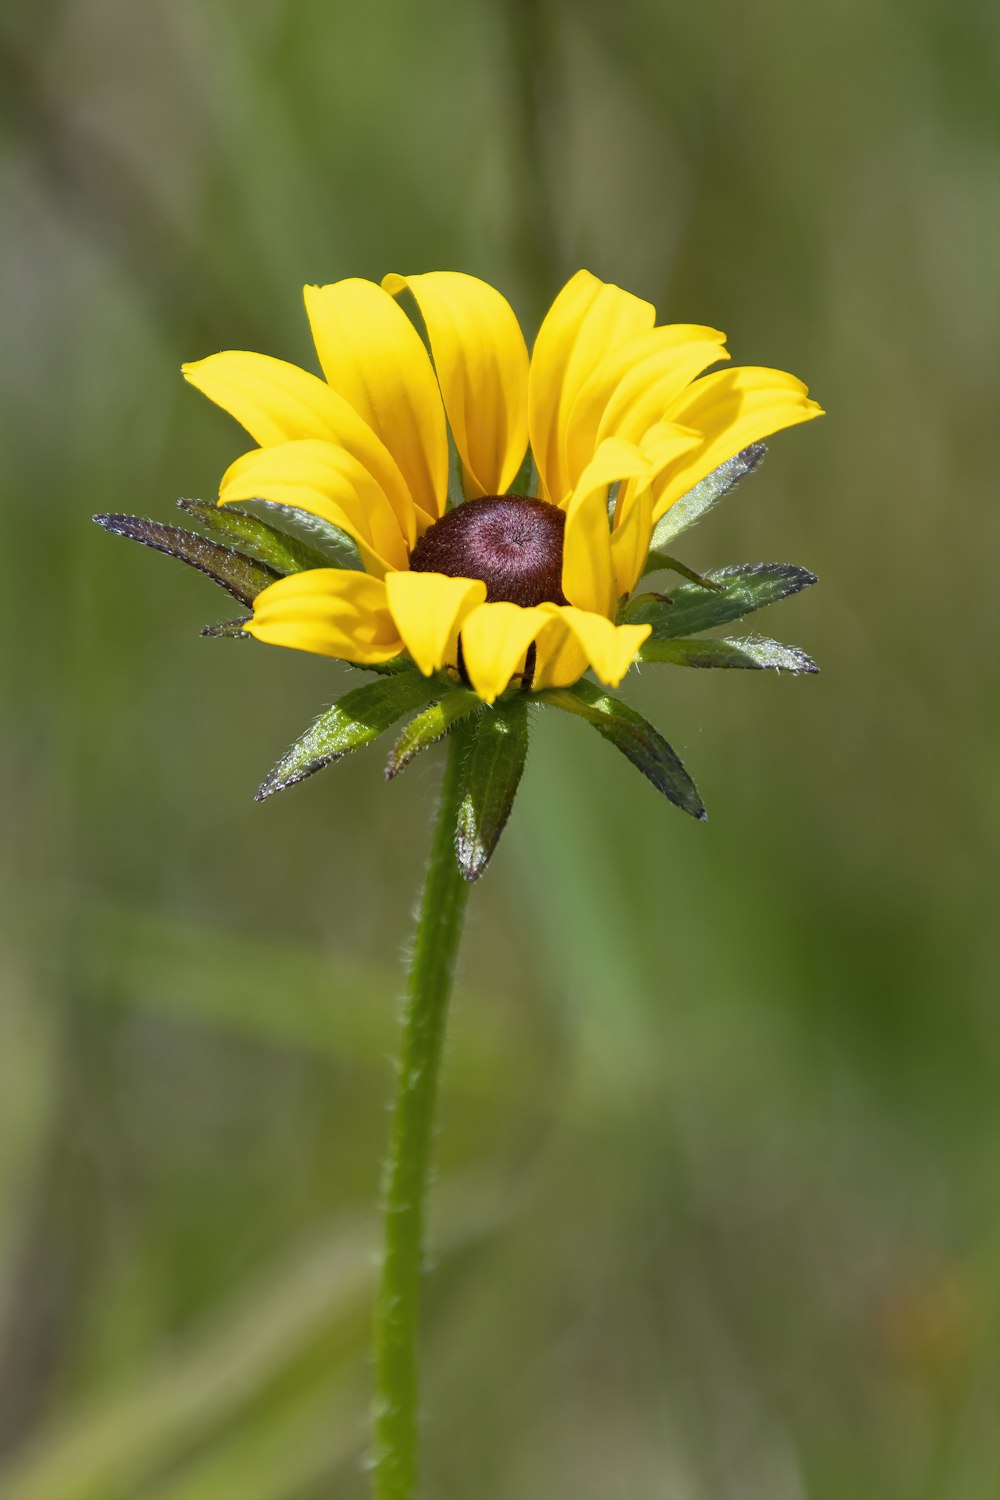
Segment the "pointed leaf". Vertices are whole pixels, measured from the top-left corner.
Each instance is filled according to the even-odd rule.
[[[765,638],[748,638],[744,640],[720,639],[660,639],[650,638],[639,651],[639,662],[668,663],[697,668],[773,669],[794,674],[817,673],[820,668],[802,649]]]
[[[456,688],[418,715],[405,727],[391,753],[385,771],[386,780],[391,780],[406,768],[418,754],[443,738],[457,722],[482,706],[482,701],[476,694],[465,688]]]
[[[426,677],[415,670],[381,677],[349,692],[321,716],[292,747],[269,774],[256,795],[257,802],[300,781],[327,765],[371,743],[405,714],[421,708],[451,688],[451,681],[440,676]]]
[[[455,848],[460,870],[466,880],[475,881],[483,874],[496,847],[511,810],[526,758],[528,741],[527,702],[525,694],[518,694],[482,713],[473,728],[471,747],[464,771],[464,791],[456,827]]]
[[[183,562],[205,574],[244,605],[250,605],[258,593],[280,576],[274,569],[188,531],[140,517],[115,514],[101,514],[93,517],[94,521],[108,531],[134,540]]]
[[[663,551],[649,553],[644,571],[646,574],[662,570],[674,571],[704,589],[717,591],[722,587],[719,583],[697,572],[670,554]]]
[[[204,626],[200,631],[201,635],[207,637],[240,638],[250,639],[251,637],[244,627],[251,621],[252,615],[237,619],[224,621]]]
[[[309,566],[338,567],[363,571],[363,566],[357,545],[350,536],[332,523],[296,506],[256,498],[239,502],[238,512],[253,519],[259,519],[320,555],[324,561]],[[231,506],[221,508],[228,511]]]
[[[589,722],[620,751],[672,802],[695,818],[704,821],[707,815],[696,786],[674,750],[648,721],[629,706],[605,693],[587,679],[581,679],[574,687],[565,689],[549,690],[536,696]]]
[[[298,571],[330,567],[330,561],[323,552],[294,536],[250,515],[233,505],[221,507],[214,503],[191,499],[179,499],[177,503],[202,528],[222,535],[234,550],[253,557],[285,575]]]
[[[766,444],[756,442],[724,463],[673,504],[656,524],[651,541],[651,550],[661,549],[684,530],[704,515],[745,476],[758,467],[766,453]]]
[[[805,569],[788,564],[763,564],[742,565],[713,570],[705,576],[721,586],[717,591],[708,591],[698,584],[684,584],[673,591],[668,602],[662,596],[640,595],[631,600],[622,611],[622,618],[629,623],[650,623],[653,628],[653,639],[667,639],[690,635],[737,619],[808,587],[817,581],[815,575]]]

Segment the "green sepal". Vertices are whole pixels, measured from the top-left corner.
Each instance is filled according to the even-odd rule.
[[[638,768],[664,796],[680,808],[698,820],[705,821],[707,814],[694,782],[674,750],[651,724],[631,707],[607,694],[587,679],[582,679],[572,687],[546,690],[537,696],[544,701],[582,718],[591,724]]]
[[[643,574],[665,570],[669,570],[675,572],[704,589],[717,591],[722,587],[718,582],[697,572],[670,554],[662,551],[649,552]]]
[[[134,540],[185,563],[206,575],[241,603],[249,606],[260,592],[281,575],[272,568],[186,530],[136,516],[113,514],[98,514],[92,519],[109,532]]]
[[[721,639],[660,639],[650,638],[640,649],[637,659],[640,663],[667,663],[696,668],[714,668],[763,670],[770,669],[797,674],[817,673],[819,669],[815,661],[799,648],[764,638],[750,638],[743,640]]]
[[[390,755],[385,770],[386,780],[391,780],[405,769],[417,755],[442,739],[456,723],[484,705],[478,695],[466,688],[455,688],[420,713],[405,726]]]
[[[524,766],[528,746],[527,697],[522,693],[483,712],[468,729],[470,747],[464,768],[463,791],[455,834],[455,850],[459,868],[464,878],[471,882],[480,878],[487,866],[509,817]]]
[[[252,620],[252,616],[246,616],[238,619],[228,620],[204,626],[199,633],[204,637],[235,638],[251,638],[245,627]]]
[[[258,498],[239,502],[239,512],[250,519],[262,519],[265,524],[308,548],[319,559],[309,567],[340,568],[362,572],[364,568],[357,544],[348,534],[327,520],[295,506]],[[228,505],[224,510],[233,509]]]
[[[636,596],[622,609],[621,618],[629,623],[651,623],[653,639],[670,639],[689,635],[736,620],[816,583],[815,575],[803,568],[788,564],[762,563],[741,565],[713,570],[705,576],[721,586],[712,592],[697,584],[685,584],[674,590],[669,600],[660,595],[646,594]]]
[[[202,529],[222,535],[233,549],[250,556],[284,574],[332,566],[330,560],[318,549],[232,505],[220,506],[211,502],[182,498],[176,502]]]
[[[672,505],[655,525],[651,540],[651,551],[660,550],[684,530],[702,517],[744,477],[758,467],[766,453],[766,444],[756,442],[722,464]]]
[[[450,682],[439,675],[425,677],[417,669],[379,678],[347,693],[320,717],[279,761],[258,790],[255,800],[259,801],[307,778],[322,768],[371,743],[407,713],[420,709],[450,687]]]

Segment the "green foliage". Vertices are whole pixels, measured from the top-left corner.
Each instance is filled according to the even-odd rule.
[[[201,528],[221,534],[235,550],[255,558],[282,575],[304,570],[331,567],[331,561],[327,555],[293,535],[253,516],[235,505],[220,506],[213,503],[190,499],[180,499],[177,503]]]
[[[186,530],[136,516],[109,514],[100,514],[93,516],[94,521],[110,532],[134,540],[180,561],[203,573],[243,604],[250,605],[256,595],[281,575],[274,569]]]
[[[364,570],[357,544],[348,534],[327,520],[295,506],[261,499],[253,499],[239,503],[238,511],[251,519],[260,518],[286,540],[285,545],[293,547],[297,556],[307,560],[301,565],[311,567],[339,567],[356,570]],[[226,513],[234,509],[233,505],[220,508]]]
[[[655,553],[663,549],[678,535],[704,516],[747,475],[759,466],[767,450],[765,443],[755,443],[725,462],[671,506],[655,526],[651,543],[651,551]]]
[[[391,780],[407,767],[417,755],[442,739],[458,721],[482,709],[482,701],[477,694],[466,688],[455,688],[414,718],[403,730],[388,760],[385,773],[387,780]]]
[[[519,692],[481,712],[469,736],[471,743],[465,763],[462,796],[455,839],[456,854],[461,872],[467,881],[475,881],[484,873],[509,818],[524,767],[528,745],[527,697]]]
[[[224,621],[202,627],[200,634],[207,637],[251,639],[244,627],[251,622],[252,616],[243,617]]]
[[[801,649],[764,638],[749,638],[742,640],[718,639],[679,639],[650,637],[640,651],[639,662],[667,663],[696,668],[772,669],[797,674],[819,672],[816,663]]]
[[[700,584],[685,584],[674,590],[670,596],[646,594],[636,596],[622,609],[621,618],[630,623],[652,624],[652,639],[671,639],[695,633],[736,620],[800,591],[816,582],[816,577],[805,569],[790,564],[763,563],[739,565],[708,571],[706,578],[720,587],[710,592]]]
[[[675,572],[704,589],[717,591],[723,586],[691,568],[672,555],[661,550],[648,553],[644,574],[648,574],[655,571],[668,570]]]
[[[370,744],[408,712],[421,708],[448,688],[448,679],[438,676],[426,677],[415,669],[377,679],[349,692],[323,714],[280,760],[262,784],[255,799],[260,801],[305,779],[321,769]]]
[[[655,728],[632,708],[583,679],[571,688],[546,691],[539,695],[542,700],[586,720],[648,778],[655,787],[677,806],[701,821],[708,816],[695,785],[676,753]]]

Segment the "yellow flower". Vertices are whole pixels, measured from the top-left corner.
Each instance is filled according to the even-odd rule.
[[[184,366],[185,378],[239,420],[259,446],[233,462],[221,481],[219,505],[261,499],[299,508],[335,525],[355,541],[365,571],[333,568],[297,572],[262,590],[245,629],[260,640],[375,666],[407,651],[424,675],[448,666],[462,671],[481,698],[492,703],[515,678],[537,690],[574,684],[590,667],[605,684],[618,685],[649,632],[649,625],[615,624],[620,604],[642,577],[654,526],[670,506],[727,459],[770,434],[821,414],[801,381],[781,371],[746,366],[703,373],[728,357],[721,332],[689,324],[656,326],[654,306],[581,270],[562,289],[541,325],[531,358],[513,311],[497,290],[467,274],[387,275],[381,285],[357,278],[305,289],[306,308],[325,381],[280,359],[232,350]],[[448,510],[449,428],[461,467],[465,503]],[[539,483],[531,496],[508,495],[530,444]],[[422,315],[431,354],[395,298],[409,290]]]

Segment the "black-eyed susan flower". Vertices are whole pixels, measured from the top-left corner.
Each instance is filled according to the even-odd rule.
[[[742,565],[696,574],[665,548],[759,462],[764,437],[820,414],[801,382],[777,369],[712,367],[728,361],[723,334],[701,325],[656,325],[653,306],[582,271],[563,288],[541,326],[531,357],[511,307],[497,291],[471,276],[444,272],[306,288],[306,306],[323,378],[263,354],[228,351],[183,367],[187,379],[238,420],[257,444],[225,471],[217,504],[179,502],[210,537],[136,517],[108,514],[95,520],[204,571],[252,612],[204,633],[242,636],[337,658],[378,674],[327,710],[277,765],[257,795],[265,797],[369,742],[411,713],[388,761],[392,777],[420,751],[447,736],[450,747],[413,955],[394,1125],[385,1176],[384,1255],[376,1305],[373,1469],[376,1500],[407,1500],[416,1487],[416,1336],[423,1208],[436,1077],[468,883],[485,869],[510,811],[526,755],[529,706],[553,705],[586,719],[673,801],[697,818],[705,815],[697,789],[672,748],[645,719],[589,679],[615,687],[634,662],[814,672],[805,653],[764,638],[704,637],[703,631],[735,621],[815,581],[810,572],[785,564]],[[668,570],[685,579],[668,593],[638,590],[644,575]],[[405,292],[414,301],[430,351],[398,300]]]
[[[257,793],[265,797],[375,739],[406,714],[415,712],[391,755],[386,775],[393,776],[427,745],[472,723],[476,748],[456,844],[460,866],[471,880],[483,871],[507,818],[527,749],[527,704],[552,704],[587,719],[680,807],[703,818],[702,800],[677,756],[652,726],[589,680],[616,687],[634,662],[815,671],[806,654],[766,639],[692,639],[814,582],[806,570],[781,564],[740,565],[699,576],[663,549],[759,461],[764,437],[820,414],[801,381],[777,369],[729,365],[723,333],[697,324],[658,324],[651,304],[582,270],[558,293],[530,353],[511,306],[497,290],[472,276],[449,271],[306,287],[306,307],[322,377],[267,354],[227,350],[182,367],[186,379],[239,421],[257,444],[226,469],[216,503],[178,502],[215,540],[134,516],[98,516],[103,525],[180,558],[211,576],[253,612],[205,633],[241,635],[338,659],[378,672],[381,680],[348,693],[291,748]],[[668,594],[637,590],[645,574],[669,569],[687,579]],[[492,796],[477,798],[475,766]]]
[[[305,290],[306,307],[324,379],[266,355],[230,350],[183,367],[187,379],[240,422],[258,445],[233,463],[221,480],[219,502],[223,507],[261,499],[307,512],[352,538],[363,569],[316,568],[281,579],[258,595],[246,631],[258,639],[371,666],[407,654],[426,676],[446,668],[461,674],[483,701],[491,704],[513,681],[536,690],[572,685],[589,669],[609,686],[619,684],[653,627],[621,620],[620,611],[644,573],[656,524],[679,499],[726,460],[780,428],[808,420],[820,411],[800,381],[780,371],[748,367],[702,373],[728,357],[720,331],[693,325],[656,325],[654,306],[583,271],[562,290],[541,326],[531,359],[513,310],[497,290],[465,273],[435,272],[374,282],[352,279]],[[449,507],[449,432],[461,466],[462,503]],[[410,292],[425,326],[430,353],[397,298]],[[519,492],[529,441],[538,479]]]
[[[172,554],[209,574],[254,613],[205,632],[242,635],[339,659],[379,672],[381,680],[347,694],[283,758],[257,794],[264,797],[376,738],[406,713],[416,712],[390,758],[387,775],[395,775],[417,752],[471,719],[491,806],[469,793],[457,839],[458,861],[469,879],[485,868],[510,808],[527,747],[526,703],[552,704],[588,719],[673,801],[700,818],[704,807],[678,757],[650,725],[587,678],[615,687],[634,662],[814,671],[805,653],[769,640],[692,639],[704,630],[739,618],[814,581],[804,569],[765,563],[696,574],[663,549],[759,460],[764,437],[820,414],[800,380],[779,370],[729,366],[723,333],[697,324],[657,325],[653,305],[581,271],[561,290],[541,326],[531,356],[511,307],[496,289],[464,273],[437,272],[374,282],[354,278],[304,291],[322,377],[265,354],[228,350],[183,367],[187,379],[240,422],[257,444],[223,474],[217,506],[182,500],[187,513],[220,541],[131,516],[99,516],[101,524]],[[669,594],[636,591],[644,575],[668,568],[688,579]],[[427,342],[400,302],[411,298]]]

